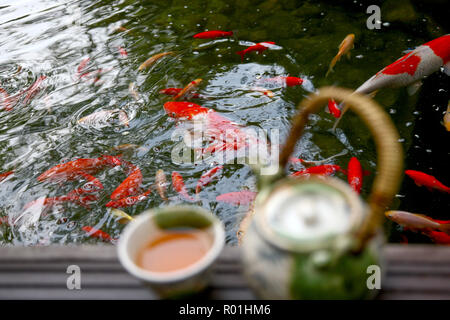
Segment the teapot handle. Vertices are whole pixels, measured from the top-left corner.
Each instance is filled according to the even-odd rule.
[[[398,141],[399,137],[398,133],[388,114],[384,111],[378,103],[366,96],[341,87],[322,87],[317,94],[312,94],[301,102],[298,107],[300,110],[294,118],[290,133],[279,157],[280,168],[285,168],[297,142],[300,138],[307,123],[309,115],[318,112],[331,98],[344,103],[360,117],[369,129],[375,141],[377,153],[378,173],[375,178],[368,201],[370,212],[362,227],[357,234],[358,242],[357,252],[361,250],[369,239],[375,234],[382,221],[383,213],[400,187],[403,167],[403,151]]]

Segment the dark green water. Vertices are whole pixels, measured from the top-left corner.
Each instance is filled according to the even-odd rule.
[[[412,5],[398,7],[393,0],[382,6],[382,21],[388,23],[379,30],[367,30],[366,25],[366,6],[357,1],[339,5],[321,1],[233,1],[86,1],[2,0],[0,4],[0,85],[11,95],[30,86],[41,74],[46,76],[43,88],[30,102],[17,104],[11,112],[2,111],[0,122],[0,172],[14,169],[16,173],[0,184],[0,216],[19,217],[26,203],[44,196],[50,197],[63,195],[84,182],[58,184],[37,182],[36,177],[53,166],[72,159],[97,157],[103,154],[119,154],[111,148],[127,143],[141,145],[144,149],[122,152],[124,158],[141,168],[144,178],[144,189],[154,183],[155,172],[162,168],[170,179],[171,171],[181,172],[191,193],[207,165],[177,165],[171,162],[171,151],[176,142],[170,139],[176,124],[164,113],[163,104],[169,99],[157,91],[166,87],[181,87],[196,78],[204,79],[198,91],[209,99],[195,101],[242,125],[269,130],[275,128],[280,130],[283,141],[296,105],[309,93],[304,87],[276,88],[274,99],[242,88],[255,82],[259,77],[294,76],[309,79],[312,89],[331,84],[355,89],[376,72],[402,55],[403,50],[410,49],[448,32],[429,16],[416,11]],[[117,237],[124,226],[114,221],[105,205],[111,193],[127,175],[119,168],[105,170],[96,175],[106,187],[89,211],[70,202],[54,207],[28,227],[0,225],[0,244],[37,244],[94,242],[99,240],[87,238],[82,226],[91,225]],[[325,159],[347,149],[347,153],[331,162],[346,167],[351,156],[357,156],[365,169],[376,172],[375,149],[367,130],[354,115],[347,114],[336,136],[327,131],[335,120],[328,113],[322,112],[312,119],[310,127],[298,146],[296,156],[310,160]],[[226,165],[220,178],[203,189],[201,205],[217,214],[226,224],[228,243],[236,243],[235,229],[247,208],[216,202],[214,197],[223,193],[248,189],[255,190],[255,179],[247,165]],[[406,151],[409,147],[413,125],[416,96],[409,96],[404,89],[382,91],[376,98],[392,116],[399,130]],[[115,125],[98,128],[80,126],[76,121],[94,111],[119,108],[127,112],[130,119],[130,127]],[[332,75],[325,79],[328,66],[343,38],[351,32],[357,36],[351,60],[341,59]],[[248,42],[275,41],[282,50],[267,50],[263,55],[249,54],[243,63],[235,52],[246,48],[242,43]],[[208,29],[234,30],[236,38],[214,41],[193,39],[192,35]],[[77,80],[77,67],[86,57],[90,58],[88,71],[104,70],[98,82]],[[145,209],[162,205],[162,201],[154,191],[148,199],[124,210],[133,216]],[[137,72],[139,65],[149,57],[164,51],[176,51],[176,56],[165,58],[145,72]],[[374,175],[365,179],[362,196],[367,197]],[[130,82],[135,83],[140,98],[135,100],[128,90]],[[183,202],[176,192],[169,187],[171,203]],[[127,50],[129,56],[121,57],[118,51],[119,45]],[[127,28],[129,32],[114,32],[120,26]]]

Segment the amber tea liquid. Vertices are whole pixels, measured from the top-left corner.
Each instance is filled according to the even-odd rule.
[[[142,268],[154,272],[169,272],[185,268],[200,260],[208,251],[211,247],[213,242],[212,235],[207,231],[195,229],[185,229],[181,230],[166,230],[162,232],[155,238],[150,241],[137,255],[137,265]]]

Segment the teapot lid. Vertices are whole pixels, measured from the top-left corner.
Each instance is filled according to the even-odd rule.
[[[329,178],[310,177],[306,178],[284,179],[275,185],[261,203],[256,203],[255,214],[257,222],[265,236],[265,238],[283,248],[291,250],[323,247],[340,238],[345,238],[359,226],[365,213],[365,208],[359,197],[348,185],[337,179]]]

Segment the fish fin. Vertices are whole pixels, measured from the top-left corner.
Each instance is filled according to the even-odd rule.
[[[349,50],[349,53],[348,51],[346,55],[347,59],[351,59],[351,53]]]
[[[410,53],[416,49],[408,49],[401,52],[405,55]]]
[[[372,91],[372,92],[367,94],[367,96],[368,96],[373,99],[376,95],[378,92],[378,90],[374,90],[376,91]]]
[[[339,55],[336,55],[332,60],[330,63],[329,68],[326,74],[326,78],[329,74],[329,73],[334,72],[333,68],[336,64],[339,61],[340,57]]]
[[[422,81],[417,81],[407,87],[407,91],[410,96],[414,95],[419,89],[421,87],[422,83]]]
[[[433,188],[427,186],[425,187],[429,190],[428,191],[432,192],[433,190]]]
[[[443,66],[444,70],[444,73],[448,76],[450,76],[450,61],[448,62]]]
[[[243,63],[244,60],[245,50],[240,51],[237,52],[235,53],[241,56],[241,60]]]

